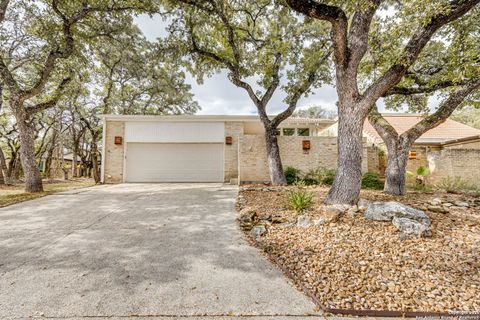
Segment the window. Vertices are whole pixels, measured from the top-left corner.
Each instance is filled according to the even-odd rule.
[[[293,128],[283,128],[283,135],[286,136],[294,136],[295,134],[295,129]]]
[[[415,151],[409,151],[409,158],[410,160],[417,159],[417,152]]]
[[[309,133],[309,128],[298,128],[297,131],[298,136],[307,136],[311,135]]]

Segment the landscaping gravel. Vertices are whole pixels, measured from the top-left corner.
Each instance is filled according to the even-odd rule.
[[[379,191],[362,191],[361,198],[371,201],[397,201],[417,209],[425,210],[431,221],[429,237],[406,237],[390,222],[373,221],[365,218],[362,210],[355,209],[349,210],[337,221],[333,220],[328,223],[312,223],[324,218],[322,203],[328,188],[311,188],[316,195],[312,208],[301,214],[301,223],[297,224],[298,214],[286,209],[287,187],[275,188],[261,188],[250,186],[242,188],[239,197],[239,206],[264,217],[276,217],[276,224],[267,219],[254,222],[265,226],[266,231],[252,241],[294,274],[298,280],[322,301],[325,306],[330,308],[441,312],[450,311],[480,311],[480,203],[473,197],[442,193],[412,193],[405,197],[386,196]],[[462,207],[440,211],[428,211],[431,199],[440,199],[442,203],[462,203]],[[305,227],[307,219],[313,222]]]

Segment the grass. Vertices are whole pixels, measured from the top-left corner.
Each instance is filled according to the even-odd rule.
[[[28,193],[24,192],[24,184],[17,184],[5,186],[0,186],[0,207],[8,206],[13,204],[38,198],[59,192],[71,190],[80,188],[89,187],[95,185],[94,181],[90,179],[77,179],[79,180],[59,181],[44,181],[43,188],[44,186],[44,192],[38,193]]]

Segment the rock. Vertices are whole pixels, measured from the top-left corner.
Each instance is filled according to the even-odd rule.
[[[449,209],[456,210],[465,210],[469,208],[462,206],[452,206],[450,207],[449,208]]]
[[[365,218],[372,220],[379,221],[391,221],[394,217],[401,218],[406,218],[420,222],[426,225],[430,225],[430,220],[426,214],[423,211],[415,209],[398,202],[391,201],[389,202],[375,202],[369,205],[365,213]]]
[[[250,234],[252,237],[257,238],[261,236],[266,233],[266,227],[263,225],[256,225],[251,229]]]
[[[257,219],[257,215],[255,210],[249,208],[245,208],[239,212],[237,219],[239,222],[240,227],[244,230],[248,231],[252,229],[255,224]]]
[[[442,204],[442,200],[439,198],[435,198],[429,201],[429,203],[433,206],[440,206],[438,205]]]
[[[281,215],[275,215],[271,217],[271,222],[275,224],[279,224],[285,222],[286,220],[286,218]]]
[[[326,224],[326,222],[325,218],[320,218],[313,221],[314,226],[320,226]]]
[[[272,216],[270,215],[272,214],[264,213],[259,213],[261,214],[257,214],[258,221],[259,220],[263,220],[270,221]]]
[[[449,202],[445,202],[447,203],[443,203],[443,206],[448,208],[449,207],[453,206],[453,204]]]
[[[352,208],[352,206],[343,204],[332,204],[334,205],[330,205],[324,206],[324,211],[326,212],[333,211],[338,212],[341,214],[347,211]]]
[[[311,219],[309,217],[302,215],[297,217],[297,226],[300,227],[304,228],[309,227],[312,223]]]
[[[294,226],[295,224],[295,223],[287,221],[279,224],[277,225],[280,227],[285,228],[289,228]]]
[[[427,207],[428,211],[442,213],[447,213],[449,211],[448,208],[443,207],[439,205],[431,205]]]
[[[362,210],[366,210],[371,202],[369,200],[363,199],[359,199],[358,203],[357,204],[358,209],[364,211]]]
[[[403,235],[415,235],[419,237],[423,237],[430,236],[431,232],[428,226],[422,223],[408,218],[400,217],[394,217],[392,220],[392,224],[399,230],[400,230]]]
[[[460,201],[456,201],[454,202],[455,206],[462,207],[469,207],[469,203],[468,202]]]
[[[344,212],[339,211],[331,210],[330,211],[326,211],[323,216],[324,216],[323,218],[326,224],[327,223],[333,223],[338,221],[343,213]]]
[[[246,209],[242,209],[239,213],[238,220],[242,222],[248,222],[253,221],[255,220],[257,215],[255,210],[254,210],[250,208],[244,208]]]

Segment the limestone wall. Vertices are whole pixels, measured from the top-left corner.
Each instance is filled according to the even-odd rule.
[[[336,169],[337,153],[337,141],[336,137],[308,137],[286,136],[279,136],[278,139],[282,161],[284,167],[291,166],[299,169],[305,172],[320,167],[332,169]],[[245,135],[240,137],[239,156],[239,174],[241,182],[269,182],[269,178],[265,142],[263,136],[255,135]],[[367,149],[365,146],[363,158],[362,171],[367,172]],[[310,140],[311,148],[308,152],[303,150],[302,143],[303,140]]]
[[[464,180],[479,184],[480,184],[480,149],[445,149],[438,151],[430,151],[428,154],[428,162],[430,170],[429,181],[434,184],[449,176],[452,177],[458,176]]]
[[[229,183],[230,179],[238,179],[238,157],[239,141],[239,137],[244,134],[244,124],[241,122],[225,122],[225,137],[229,136],[232,137],[232,145],[225,145],[224,171],[225,181]]]
[[[102,138],[105,139],[105,150],[103,151],[105,154],[104,158],[105,162],[104,166],[105,170],[104,183],[119,183],[123,182],[124,151],[124,145],[125,141],[120,145],[115,145],[114,140],[116,136],[124,137],[124,122],[109,121],[106,125],[106,136]]]

